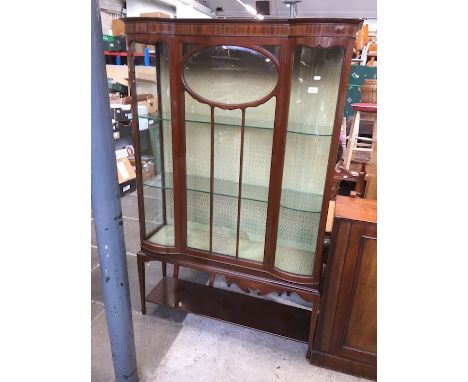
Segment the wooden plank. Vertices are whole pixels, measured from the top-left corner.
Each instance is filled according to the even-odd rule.
[[[106,65],[107,77],[112,78],[114,82],[118,82],[128,86],[128,65]],[[149,81],[155,83],[156,81],[156,68],[153,66],[136,66],[135,68],[137,81]]]
[[[165,276],[146,297],[146,301],[225,321],[242,326],[252,328],[303,342],[308,342],[311,311],[258,298],[226,290],[211,287]]]
[[[364,221],[366,222],[377,223],[377,205],[376,200],[357,198],[353,198],[342,196],[336,196],[335,217],[352,220]]]

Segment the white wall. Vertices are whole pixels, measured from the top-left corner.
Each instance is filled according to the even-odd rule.
[[[127,17],[139,17],[141,13],[156,12],[161,12],[170,15],[171,18],[173,18],[175,14],[175,7],[169,6],[157,1],[147,0],[127,0]]]
[[[303,0],[297,5],[298,13],[298,17],[335,17],[358,18],[366,18],[377,19],[377,0]],[[225,12],[221,15],[228,17],[253,17],[235,0],[207,0],[206,5],[214,10],[218,6],[222,6]],[[289,18],[289,8],[279,0],[270,0],[270,6],[271,18]],[[241,0],[245,3],[250,5],[255,9],[255,0]]]
[[[113,19],[117,19],[121,17],[125,17],[125,14],[121,15],[122,9],[122,0],[99,0],[99,6],[101,10],[101,14],[102,32],[104,34],[111,34],[112,22]]]
[[[210,16],[206,14],[210,11],[208,8],[191,0],[186,0],[182,1],[178,0],[127,0],[127,17],[135,17],[140,16],[140,13],[155,12],[162,12],[170,15],[171,18],[175,17],[180,18],[210,18]],[[205,13],[197,9],[205,10]]]
[[[120,13],[122,6],[122,0],[99,0],[99,6],[102,10],[103,9]]]
[[[177,18],[211,18],[211,17],[193,8],[193,7],[194,6],[190,5],[181,4],[177,6]]]

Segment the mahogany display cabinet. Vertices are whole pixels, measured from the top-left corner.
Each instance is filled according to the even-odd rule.
[[[141,251],[137,254],[142,308],[145,314],[147,302],[162,304],[307,342],[310,350],[318,316],[324,233],[354,40],[362,21],[355,19],[313,19],[263,20],[126,18],[130,92],[132,97],[132,120],[136,162]],[[135,44],[146,44],[155,52],[154,79],[141,76],[135,62]],[[162,261],[163,279],[147,294],[145,287],[145,262]],[[206,286],[177,278],[179,266],[208,272],[211,276]],[[258,296],[273,293],[293,295],[305,302],[304,307],[269,300]],[[151,112],[137,105],[141,93],[157,96],[157,111]],[[213,287],[214,277],[225,277],[228,285],[234,283],[250,295]],[[138,133],[143,122],[148,127],[151,144],[142,152]],[[166,263],[175,265],[173,277],[166,276]],[[149,163],[155,166],[155,173],[144,172]]]

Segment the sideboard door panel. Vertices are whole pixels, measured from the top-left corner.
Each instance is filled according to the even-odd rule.
[[[358,263],[355,281],[351,298],[348,324],[345,331],[345,347],[351,349],[362,350],[375,355],[377,351],[377,314],[376,310],[377,302],[377,276],[376,272],[377,268],[376,247],[376,239],[363,237],[361,244],[363,248]],[[361,330],[366,326],[368,330]]]
[[[320,309],[318,328],[310,358],[312,364],[329,368],[362,377],[376,379],[377,375],[377,212],[375,200],[337,196],[335,207],[335,215],[329,255],[326,265],[326,272]]]
[[[376,226],[363,223],[353,223],[351,229],[347,249],[347,255],[344,265],[338,299],[333,332],[331,343],[332,352],[337,355],[358,361],[375,364],[377,353],[377,253]]]

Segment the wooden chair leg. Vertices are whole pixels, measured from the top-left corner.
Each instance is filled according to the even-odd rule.
[[[179,265],[175,265],[174,263],[173,274],[173,278],[176,278],[177,280],[179,273]]]
[[[353,123],[351,126],[351,128],[348,139],[348,142],[345,155],[344,156],[344,161],[343,166],[344,164],[345,169],[349,170],[350,165],[353,152],[356,142],[357,137],[359,132],[360,114],[360,111],[356,111],[355,114]]]
[[[140,294],[141,304],[141,312],[143,315],[146,314],[146,309],[145,288],[145,264],[146,262],[144,257],[140,255],[137,255],[137,264],[139,279]]]
[[[366,170],[366,162],[362,163],[361,168],[358,179],[356,182],[355,193],[356,191],[357,196],[362,198],[364,195],[365,184]]]
[[[165,277],[166,277],[167,273],[167,266],[166,262],[162,262],[161,265],[162,263],[162,276]]]

